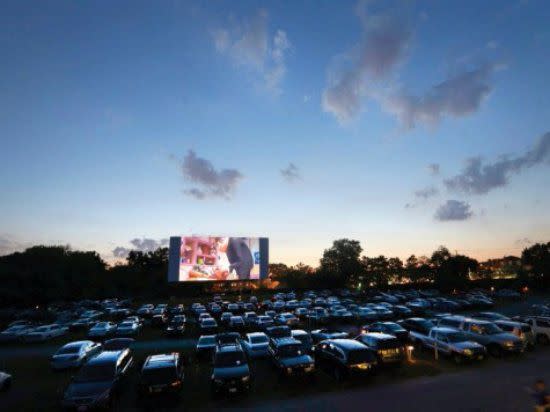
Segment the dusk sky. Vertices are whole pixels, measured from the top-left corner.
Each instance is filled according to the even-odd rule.
[[[440,245],[479,259],[517,253],[534,242],[550,241],[550,2],[546,1],[256,1],[69,1],[2,1],[0,16],[0,196],[0,255],[36,244],[68,244],[75,249],[96,250],[108,261],[123,257],[127,248],[155,248],[172,235],[201,234],[270,237],[270,261],[316,265],[324,249],[343,236],[361,241],[366,255],[400,256],[429,254]]]

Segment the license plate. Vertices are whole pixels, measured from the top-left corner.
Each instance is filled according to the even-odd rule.
[[[229,388],[229,392],[231,393],[235,393],[237,392],[237,388]]]

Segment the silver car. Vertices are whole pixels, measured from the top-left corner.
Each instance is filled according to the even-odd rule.
[[[79,367],[88,359],[98,354],[101,350],[101,344],[87,340],[82,341],[77,341],[68,343],[63,346],[51,357],[50,364],[53,370],[59,370]]]

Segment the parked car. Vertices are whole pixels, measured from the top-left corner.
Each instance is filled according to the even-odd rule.
[[[455,363],[459,364],[465,361],[481,360],[485,359],[487,351],[485,347],[479,343],[472,340],[463,332],[453,328],[445,327],[436,327],[431,329],[427,338],[423,340],[424,347],[431,349],[436,350],[445,356],[451,357]]]
[[[264,357],[268,355],[268,349],[269,339],[265,333],[261,332],[255,332],[246,334],[244,339],[242,339],[241,343],[243,348],[247,355],[251,358],[255,358]]]
[[[231,312],[223,312],[220,316],[220,323],[227,326],[229,325],[230,318],[234,316],[235,315]]]
[[[402,364],[406,358],[406,348],[404,343],[395,336],[379,332],[367,332],[360,335],[355,339],[364,344],[375,352],[378,360],[378,364],[382,365],[395,364]]]
[[[355,319],[359,320],[360,321],[372,321],[377,320],[378,316],[375,311],[374,311],[368,307],[362,306],[357,308],[356,308],[354,312],[353,312]]]
[[[196,353],[198,358],[209,358],[213,354],[215,349],[217,345],[216,340],[216,335],[203,335],[199,337],[196,346]]]
[[[169,322],[165,330],[166,336],[177,337],[182,336],[185,332],[185,324],[186,320],[185,315],[175,315]]]
[[[361,332],[378,332],[387,334],[392,335],[399,339],[402,342],[407,342],[409,337],[409,332],[399,324],[394,322],[376,322],[370,325],[366,325],[361,328]]]
[[[5,372],[1,371],[0,372],[0,391],[6,391],[10,389],[11,388],[13,379],[11,375]]]
[[[506,316],[496,312],[476,312],[470,315],[471,318],[489,321],[506,320],[510,320],[510,318]]]
[[[293,329],[295,330],[291,330],[291,337],[301,342],[303,352],[308,354],[312,352],[313,345],[313,341],[311,335],[307,332],[303,330],[297,329]]]
[[[241,316],[232,316],[229,321],[229,327],[231,330],[238,331],[244,331],[246,326],[244,320]]]
[[[64,409],[74,409],[79,411],[103,408],[110,408],[116,403],[133,362],[132,352],[128,349],[118,351],[105,351],[92,358],[81,368],[65,390],[61,404]]]
[[[431,329],[436,326],[433,322],[424,318],[419,318],[415,317],[402,320],[397,322],[400,325],[409,332],[409,341],[414,344],[422,346],[423,342],[428,335]]]
[[[288,326],[284,325],[279,325],[281,326],[273,326],[266,328],[266,335],[270,338],[276,338],[291,337],[291,330]]]
[[[524,349],[528,350],[532,350],[534,348],[536,341],[535,335],[533,331],[531,326],[528,324],[510,320],[497,320],[493,323],[505,332],[511,333],[521,339],[523,343]]]
[[[249,327],[255,326],[257,323],[258,315],[255,313],[257,312],[245,312],[244,315],[244,319],[243,319],[246,325]]]
[[[377,361],[375,353],[365,345],[355,340],[349,339],[328,339],[320,342],[316,345],[314,351],[315,357],[318,367],[333,375],[337,381],[341,381],[356,375],[372,374],[377,365]]]
[[[536,342],[543,345],[550,345],[550,317],[530,316],[516,318],[520,321],[530,325],[532,329],[535,336]]]
[[[181,358],[179,353],[170,353],[168,354],[157,354],[148,356],[145,361],[142,367],[139,379],[138,388],[138,392],[141,396],[147,395],[168,394],[166,393],[176,394],[180,393],[183,387],[184,371],[183,358]]]
[[[271,317],[264,315],[260,315],[262,316],[258,316],[257,323],[257,325],[260,330],[264,330],[268,327],[274,325],[273,317],[272,319]]]
[[[100,352],[102,348],[102,344],[87,340],[82,341],[77,341],[68,343],[64,345],[53,354],[50,360],[50,366],[55,370],[60,370],[80,367],[86,361]]]
[[[250,382],[251,378],[247,360],[244,352],[240,345],[223,345],[217,347],[214,356],[213,365],[213,369],[211,377],[211,387],[214,394],[220,394],[225,393],[232,394],[248,392],[250,388]]]
[[[349,334],[345,332],[333,329],[323,328],[324,329],[319,329],[311,331],[311,336],[314,343],[317,343],[323,340],[332,339],[344,339],[348,338]]]
[[[108,337],[114,335],[117,328],[116,324],[112,322],[98,322],[89,329],[88,333],[88,337],[93,338],[103,338]]]
[[[315,369],[315,364],[313,358],[305,352],[303,351],[301,342],[291,337],[284,337],[282,338],[272,338],[269,343],[268,352],[271,360],[280,373],[287,376],[304,375],[309,375],[313,373]]]
[[[12,342],[16,341],[21,340],[23,336],[30,332],[34,330],[34,326],[27,324],[17,324],[10,326],[6,329],[0,333],[0,342]]]
[[[66,334],[69,328],[56,324],[51,324],[47,325],[40,326],[22,336],[22,341],[27,342],[42,342],[56,338],[62,336]]]
[[[225,332],[223,333],[218,333],[216,336],[216,344],[219,345],[232,344],[230,345],[240,344],[241,338],[240,334],[237,332]]]
[[[201,335],[202,334],[210,334],[215,333],[218,329],[218,325],[215,319],[210,317],[211,318],[203,318],[200,322],[199,327]]]
[[[274,319],[275,324],[280,325],[295,326],[299,324],[299,320],[293,313],[285,312],[277,315]]]
[[[140,332],[141,328],[140,324],[134,321],[126,320],[118,324],[115,334],[118,336],[134,336],[136,335]]]

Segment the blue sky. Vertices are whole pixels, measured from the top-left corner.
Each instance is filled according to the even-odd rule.
[[[439,244],[481,259],[517,252],[533,242],[549,240],[550,172],[550,95],[548,91],[550,64],[550,3],[531,0],[474,2],[344,1],[109,2],[105,1],[4,2],[0,16],[0,140],[0,252],[6,253],[38,243],[70,244],[73,248],[97,250],[110,261],[115,247],[152,247],[173,234],[268,235],[272,261],[317,263],[322,251],[337,237],[360,239],[367,255],[409,256],[431,253]]]

